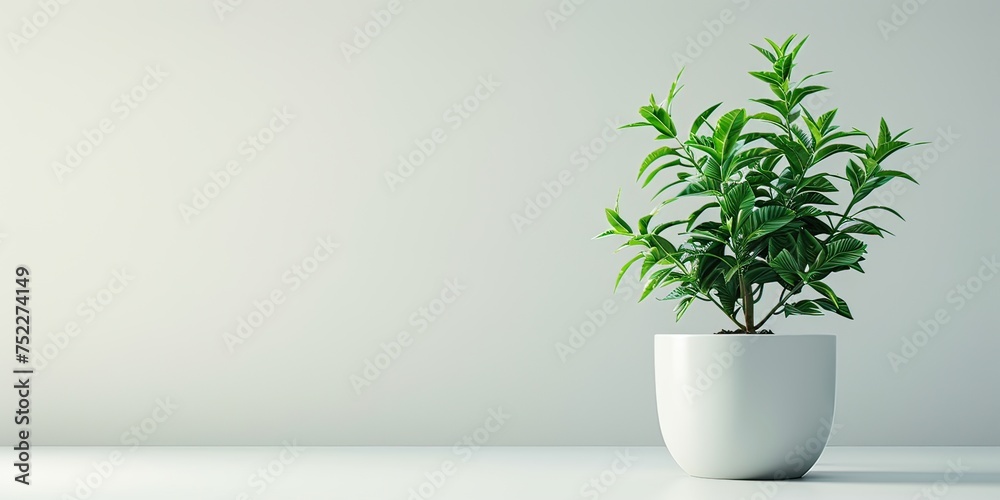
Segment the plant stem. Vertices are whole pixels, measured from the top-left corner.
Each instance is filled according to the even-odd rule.
[[[754,324],[754,302],[752,292],[745,282],[742,269],[739,274],[739,285],[742,298],[745,324],[745,331],[749,334],[756,333],[756,328]]]

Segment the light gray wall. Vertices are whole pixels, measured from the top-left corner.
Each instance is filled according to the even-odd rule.
[[[906,214],[908,223],[882,219],[898,237],[872,242],[866,275],[841,275],[834,283],[853,308],[857,321],[807,318],[773,323],[778,331],[839,333],[838,429],[833,444],[1000,444],[996,315],[1000,280],[976,281],[983,261],[999,254],[996,141],[998,3],[889,1],[807,2],[753,0],[682,2],[402,0],[387,27],[348,61],[342,46],[389,2],[245,1],[219,18],[211,0],[144,2],[91,0],[64,5],[26,44],[0,49],[0,164],[3,168],[0,258],[11,282],[15,264],[32,267],[33,349],[48,358],[34,378],[32,426],[37,444],[116,444],[140,439],[153,444],[272,444],[296,438],[300,444],[452,444],[487,422],[491,410],[510,415],[489,431],[489,444],[659,444],[652,379],[652,335],[667,332],[710,332],[726,325],[717,311],[698,306],[676,325],[668,304],[611,294],[611,282],[625,255],[612,254],[614,243],[589,241],[605,224],[602,211],[623,185],[623,208],[633,219],[650,207],[631,181],[641,158],[655,145],[643,131],[614,135],[606,124],[630,122],[650,92],[663,95],[692,39],[707,45],[691,52],[676,112],[687,119],[718,99],[735,108],[766,90],[746,74],[763,61],[747,44],[794,32],[811,35],[798,70],[835,70],[825,81],[834,90],[816,108],[841,107],[841,124],[874,130],[882,115],[896,128],[914,126],[913,139],[938,142],[902,154],[894,164],[920,177],[921,186],[902,185],[888,204]],[[200,213],[186,221],[179,208],[231,161],[240,170]],[[73,171],[57,176],[52,165],[102,121],[113,129]],[[231,353],[224,337],[277,289],[284,301]],[[411,341],[371,385],[356,391],[351,382],[403,330]],[[555,347],[606,304],[614,311],[577,352],[561,360]],[[294,117],[253,160],[240,145],[284,108]],[[439,139],[429,159],[391,189],[385,176],[423,140]],[[896,370],[888,357],[937,315],[949,321]],[[511,219],[561,175],[569,181],[529,225],[517,228]],[[36,0],[4,1],[2,30],[19,34],[24,16],[45,19]],[[125,116],[119,95],[132,91],[147,97]],[[338,246],[327,260],[308,262],[309,255],[327,256],[316,238],[328,238]],[[464,289],[449,303],[437,301],[448,282]],[[297,288],[293,266],[304,265],[312,272]],[[465,117],[447,110],[464,102],[477,109]],[[15,434],[9,417],[0,426],[3,441]],[[104,289],[124,269],[128,285]],[[10,389],[0,392],[5,408],[15,404]],[[961,300],[958,285],[978,289]],[[109,302],[97,312],[87,299]],[[600,152],[585,162],[582,148]],[[167,76],[146,78],[148,67]]]

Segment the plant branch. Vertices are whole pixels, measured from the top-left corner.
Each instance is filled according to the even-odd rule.
[[[771,316],[773,316],[780,307],[804,286],[805,282],[801,282],[790,290],[783,290],[778,302],[756,326],[755,324],[755,329],[762,327]]]
[[[728,318],[737,326],[739,330],[745,331],[745,326],[740,323],[732,316],[725,312],[725,310],[719,302],[709,293],[705,295],[725,314],[727,318]]]

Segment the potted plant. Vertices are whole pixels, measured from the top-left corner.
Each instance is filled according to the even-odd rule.
[[[638,111],[644,120],[623,127],[649,127],[664,144],[645,157],[637,175],[643,187],[656,186],[656,207],[632,226],[620,214],[618,202],[605,213],[611,228],[596,237],[624,236],[621,248],[639,250],[621,269],[615,284],[637,263],[645,284],[639,301],[663,291],[659,299],[678,301],[675,311],[678,321],[695,301],[713,303],[736,329],[712,335],[656,334],[654,344],[656,395],[661,433],[672,456],[690,476],[739,479],[777,479],[801,477],[818,460],[832,429],[835,392],[836,344],[834,335],[772,334],[763,328],[773,316],[834,314],[853,319],[848,305],[827,282],[828,276],[845,271],[861,271],[867,248],[861,238],[891,234],[866,216],[880,210],[902,218],[893,208],[869,203],[871,193],[898,177],[915,182],[908,174],[883,166],[891,155],[912,145],[891,132],[883,118],[876,138],[858,129],[844,130],[834,124],[837,111],[811,112],[803,106],[804,98],[827,89],[809,81],[827,72],[793,78],[793,68],[805,38],[793,46],[794,35],[779,44],[767,39],[768,48],[752,45],[768,62],[769,69],[749,74],[769,86],[772,96],[752,100],[761,110],[732,109],[712,124],[709,119],[722,103],[711,106],[695,118],[684,140],[670,107],[681,88],[676,79],[662,104],[653,98]],[[663,217],[687,197],[705,201],[686,216]]]

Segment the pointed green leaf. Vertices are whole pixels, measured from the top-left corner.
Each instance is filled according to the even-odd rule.
[[[883,233],[893,234],[869,221],[857,220],[856,222],[839,230],[843,233],[874,235],[882,237]]]
[[[783,306],[784,314],[786,317],[794,315],[803,315],[818,316],[823,314],[820,308],[815,301],[809,300],[805,300],[792,303],[787,303]]]
[[[720,118],[714,133],[713,138],[715,149],[720,155],[720,160],[729,157],[734,151],[743,128],[748,120],[745,109],[737,109],[729,112]]]
[[[842,143],[838,143],[836,144],[830,144],[822,148],[817,150],[814,156],[813,162],[816,163],[834,154],[843,152],[855,154],[861,154],[865,151],[854,145]]]
[[[615,230],[619,232],[619,234],[631,234],[632,230],[628,224],[623,220],[615,210],[610,209],[606,209],[606,216],[608,221]]]
[[[616,279],[614,287],[614,291],[616,291],[622,278],[634,262],[644,257],[643,253],[634,257],[627,262],[621,269]]]
[[[838,297],[830,287],[824,283],[820,281],[815,281],[807,283],[809,286],[822,295],[829,298],[832,301],[837,301]]]
[[[790,286],[794,286],[800,280],[799,275],[799,267],[790,253],[787,249],[782,249],[777,255],[773,257],[769,263],[770,267],[775,271],[782,280]]]
[[[668,138],[672,138],[676,137],[676,130],[672,120],[666,110],[657,106],[645,106],[640,109],[640,115],[644,118],[663,135]]]
[[[709,117],[722,103],[720,102],[708,108],[700,114],[694,122],[691,128],[690,135],[695,136],[703,124],[706,124]]]
[[[755,197],[752,189],[748,182],[740,182],[729,187],[723,194],[722,198],[719,200],[722,211],[726,218],[736,219],[741,212],[748,213],[753,209]]]
[[[857,215],[866,211],[873,210],[883,210],[891,213],[897,217],[901,220],[905,220],[901,214],[895,210],[887,206],[883,206],[873,205],[874,206],[869,206],[860,210],[853,215]]]
[[[675,309],[676,313],[676,317],[675,321],[679,321],[685,313],[691,304],[695,299],[692,295],[681,300],[677,307]]]
[[[753,47],[766,58],[767,58],[769,62],[774,63],[777,59],[775,55],[769,51],[757,45],[751,44],[752,48]]]
[[[840,267],[853,265],[858,262],[866,251],[866,245],[855,238],[845,238],[834,241],[828,243],[818,258],[820,262],[817,270],[823,272],[833,270]]]
[[[831,301],[825,297],[814,301],[817,305],[826,310],[837,314],[849,319],[853,319],[852,314],[846,302],[838,298],[836,302]]]
[[[881,118],[880,123],[880,131],[878,141],[878,145],[880,146],[892,140],[892,135],[890,132],[886,122],[884,118]]]
[[[636,180],[640,179],[647,167],[660,158],[667,156],[680,156],[676,149],[674,148],[664,146],[659,148],[648,154],[642,163]]]
[[[643,181],[642,187],[646,187],[655,177],[659,173],[664,170],[681,164],[681,159],[677,159],[658,166],[651,171],[644,182]],[[684,181],[684,178],[678,180],[675,184],[680,183]]]
[[[919,184],[913,177],[906,173],[901,171],[889,170],[880,170],[872,176],[877,177],[898,177],[903,178],[912,182],[916,184]]]
[[[751,71],[749,74],[762,81],[771,85],[778,85],[780,86],[783,82],[782,78],[777,74],[773,72]]]
[[[762,207],[753,211],[747,221],[744,230],[748,242],[753,242],[760,238],[779,230],[795,218],[795,213],[784,207],[774,205]]]

